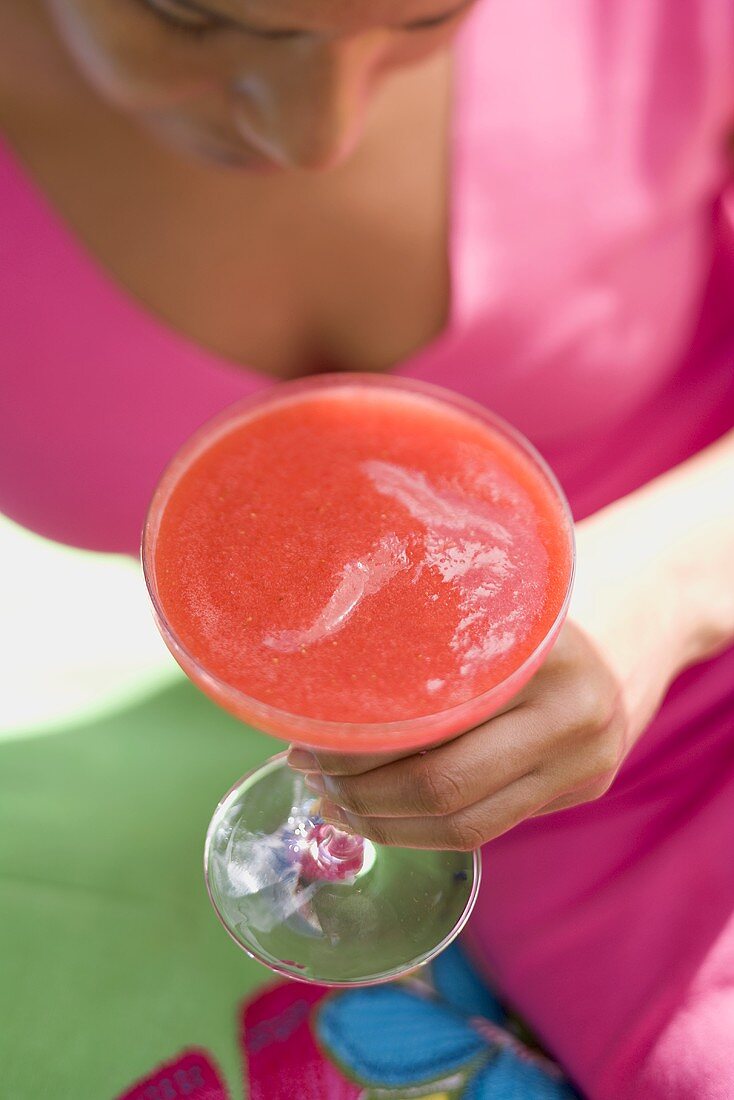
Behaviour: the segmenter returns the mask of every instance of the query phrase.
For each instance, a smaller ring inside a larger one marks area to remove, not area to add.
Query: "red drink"
[[[488,718],[517,691],[537,667],[560,628],[568,602],[573,566],[573,526],[560,489],[538,455],[512,429],[477,406],[430,386],[371,376],[339,376],[290,384],[228,410],[187,441],[162,477],[150,509],[143,540],[143,564],[160,630],[183,669],[215,701],[261,729],[312,746],[346,752],[403,750],[432,745]],[[319,802],[278,756],[236,783],[216,808],[206,837],[205,862],[208,890],[221,921],[236,942],[276,971],[304,980],[344,985],[387,981],[430,959],[458,933],[470,913],[479,883],[479,854],[377,847],[322,822]]]
[[[508,691],[492,702],[495,710],[517,686],[512,679],[537,653],[557,622],[568,590],[572,556],[567,518],[548,472],[502,428],[422,393],[357,381],[291,393],[259,407],[246,405],[191,449],[168,494],[157,531],[154,566],[157,600],[175,640],[174,651],[188,673],[221,703],[262,727],[289,737],[295,732],[276,712],[313,719],[326,730],[316,743],[341,748],[402,746],[410,742],[412,723],[430,718],[435,737],[455,731],[455,713],[511,681]],[[373,729],[358,745],[329,726],[383,726],[396,723],[402,728],[380,733]]]

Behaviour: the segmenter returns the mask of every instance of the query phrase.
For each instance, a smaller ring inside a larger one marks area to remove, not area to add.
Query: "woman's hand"
[[[566,808],[600,797],[608,789],[627,753],[644,731],[671,681],[681,670],[734,638],[734,586],[730,565],[734,552],[734,517],[730,506],[734,467],[734,435],[684,465],[577,526],[577,576],[568,619],[544,665],[505,710],[482,725],[428,752],[394,757],[346,756],[292,749],[288,763],[307,774],[309,786],[324,797],[323,815],[377,842],[411,847],[468,850],[479,846],[527,818]]]
[[[580,628],[567,624],[546,662],[509,710],[479,727],[430,751],[381,764],[374,759],[318,754],[319,773],[308,775],[309,786],[330,800],[323,808],[324,815],[379,843],[424,848],[471,850],[533,815],[567,807],[599,796],[607,789],[624,754],[626,731],[617,682]]]

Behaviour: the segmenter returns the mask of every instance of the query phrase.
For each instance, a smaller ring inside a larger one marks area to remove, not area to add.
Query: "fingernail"
[[[323,777],[317,773],[308,773],[305,777],[305,786],[313,793],[321,795],[326,793],[326,785]]]
[[[287,760],[287,765],[297,771],[314,772],[319,771],[318,762],[313,754],[305,750],[297,748],[292,748],[288,751]]]
[[[320,809],[320,814],[324,820],[341,827],[349,828],[349,824],[345,812],[338,806],[326,799],[322,799]]]

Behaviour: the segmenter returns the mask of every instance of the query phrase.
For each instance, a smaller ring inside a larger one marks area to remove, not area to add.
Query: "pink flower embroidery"
[[[157,1069],[153,1074],[141,1081],[119,1097],[119,1100],[229,1100],[229,1093],[208,1053],[197,1049],[190,1049],[182,1053],[175,1059]]]

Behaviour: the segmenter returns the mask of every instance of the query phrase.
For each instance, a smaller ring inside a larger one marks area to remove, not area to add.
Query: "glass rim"
[[[209,900],[220,923],[234,943],[251,958],[280,976],[309,985],[314,984],[330,988],[356,988],[373,986],[393,981],[429,963],[454,941],[465,927],[474,909],[481,884],[483,863],[481,849],[475,849],[465,854],[472,857],[473,880],[471,890],[464,907],[454,926],[436,945],[405,967],[398,966],[378,975],[360,979],[331,980],[322,978],[311,978],[298,973],[298,969],[290,969],[284,962],[259,953],[251,946],[246,946],[236,935],[226,920],[214,896],[209,869],[211,848],[222,814],[230,800],[237,796],[248,781],[255,780],[261,772],[286,765],[287,753],[282,751],[249,770],[234,783],[218,802],[208,825],[203,852],[203,864],[205,884]],[[382,846],[375,844],[378,853]]]
[[[400,377],[352,372],[320,375],[284,382],[231,404],[196,429],[169,460],[159,478],[146,513],[140,547],[142,569],[157,626],[174,658],[194,682],[226,709],[265,732],[309,747],[337,751],[389,750],[390,744],[404,749],[430,746],[443,739],[442,731],[446,728],[461,730],[464,715],[471,729],[479,710],[487,721],[498,708],[491,705],[501,697],[510,697],[523,686],[532,670],[557,636],[567,614],[576,568],[576,553],[573,517],[565,493],[548,463],[529,440],[503,418],[470,399],[434,384]],[[381,722],[344,722],[299,715],[264,702],[231,685],[208,670],[181,641],[169,623],[158,595],[155,574],[155,551],[158,529],[168,500],[187,468],[219,438],[249,413],[298,398],[301,394],[321,390],[367,387],[411,392],[455,409],[495,429],[518,449],[547,481],[559,507],[568,540],[569,568],[565,593],[556,616],[544,636],[516,669],[493,687],[455,705],[427,715]]]

